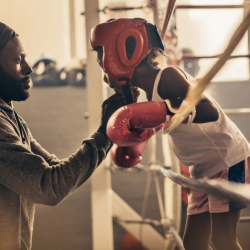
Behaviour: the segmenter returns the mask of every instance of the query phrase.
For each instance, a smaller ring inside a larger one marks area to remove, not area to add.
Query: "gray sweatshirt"
[[[78,188],[88,179],[96,168],[106,156],[111,146],[111,144],[107,137],[100,133],[95,133],[87,139],[83,141],[82,146],[73,154],[69,157],[61,160],[41,147],[32,136],[25,121],[19,116],[16,118],[13,109],[0,98],[0,250],[30,250],[32,245],[32,237],[35,207],[35,203],[55,206],[56,205]]]

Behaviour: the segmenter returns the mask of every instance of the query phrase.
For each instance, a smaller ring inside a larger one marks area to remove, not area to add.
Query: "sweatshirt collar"
[[[0,109],[1,109],[7,112],[13,112],[13,109],[14,107],[12,102],[10,102],[10,105],[4,101],[4,100],[0,98]]]

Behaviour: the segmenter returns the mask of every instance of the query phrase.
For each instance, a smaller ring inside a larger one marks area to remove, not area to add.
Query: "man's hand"
[[[121,107],[126,105],[126,101],[125,100],[121,95],[116,93],[103,102],[102,107],[101,125],[100,126],[97,132],[99,132],[106,135],[106,131],[107,123],[112,114]]]

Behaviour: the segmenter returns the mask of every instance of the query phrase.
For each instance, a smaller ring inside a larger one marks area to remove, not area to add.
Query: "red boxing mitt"
[[[115,144],[113,146],[111,149],[110,154],[111,152],[111,157],[113,161],[118,167],[129,168],[134,166],[141,162],[142,158],[141,155],[145,148],[147,143],[147,141],[146,141],[137,145],[128,147],[120,147]]]

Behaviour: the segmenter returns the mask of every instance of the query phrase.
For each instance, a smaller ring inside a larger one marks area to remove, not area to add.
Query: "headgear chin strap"
[[[145,20],[140,18],[130,19],[123,18],[119,19],[114,19],[97,25],[92,28],[90,34],[90,42],[93,49],[99,46],[103,47],[103,66],[105,71],[118,82],[118,84],[123,86],[124,93],[127,103],[133,103],[133,100],[129,84],[133,75],[135,67],[153,50],[157,50],[162,53],[164,53],[164,47],[156,27]],[[135,40],[135,47],[131,58],[129,59],[126,52],[126,41],[129,37],[133,37]]]

